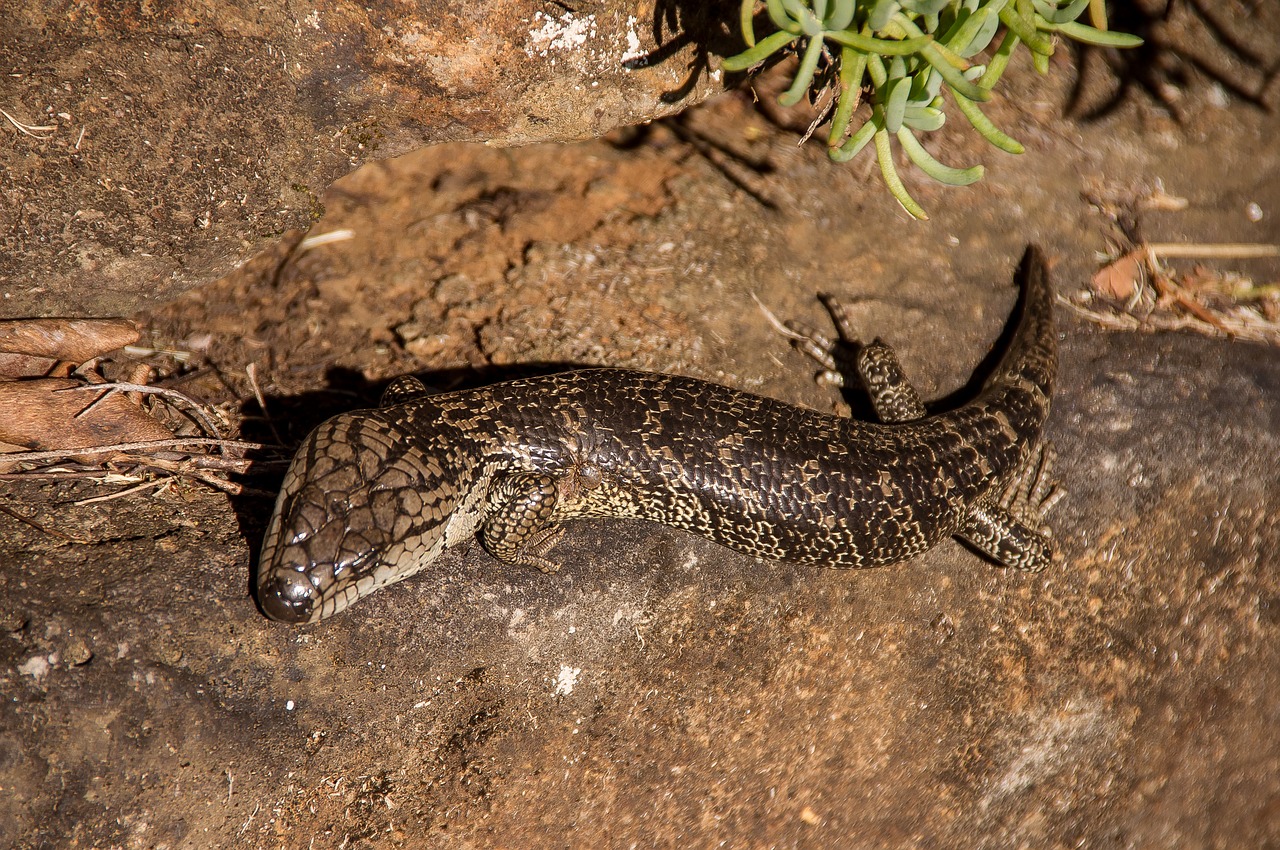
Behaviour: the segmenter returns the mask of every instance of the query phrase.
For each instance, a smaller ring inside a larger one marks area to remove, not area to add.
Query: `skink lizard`
[[[881,422],[871,423],[829,415],[692,378],[617,369],[591,369],[511,381],[462,391],[432,394],[412,377],[393,381],[380,408],[344,413],[321,424],[304,440],[288,470],[264,539],[257,581],[259,603],[269,618],[308,623],[337,613],[365,594],[424,570],[447,548],[478,535],[485,548],[502,562],[550,571],[557,567],[547,554],[561,534],[561,520],[579,517],[638,518],[682,528],[751,556],[833,567],[872,567],[906,560],[957,534],[1000,563],[1023,570],[1040,570],[1051,560],[1051,545],[1040,518],[1054,499],[1042,436],[1057,361],[1051,287],[1043,254],[1032,246],[1023,259],[1021,313],[1009,350],[976,397],[957,409],[929,416],[885,344],[857,345],[843,316],[835,312],[840,341],[810,340],[806,347],[829,367],[851,352]]]

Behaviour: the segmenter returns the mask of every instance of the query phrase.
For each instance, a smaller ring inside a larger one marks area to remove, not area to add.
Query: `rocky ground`
[[[248,489],[237,497],[184,480],[100,502],[110,484],[3,478],[0,525],[0,845],[22,847],[748,846],[753,847],[1259,847],[1280,845],[1280,519],[1280,359],[1274,346],[1185,332],[1142,333],[1112,330],[1061,306],[1062,360],[1050,430],[1068,497],[1052,513],[1062,563],[1038,576],[1005,573],[952,542],[901,566],[855,574],[757,561],[665,527],[622,521],[576,522],[557,549],[560,574],[505,569],[476,545],[314,627],[268,622],[249,596],[250,573],[279,473],[239,479]],[[1083,291],[1122,232],[1153,242],[1280,243],[1280,121],[1205,75],[1160,83],[1181,120],[1136,84],[1116,110],[1088,123],[1062,116],[1074,68],[1064,62],[1045,83],[1019,64],[993,117],[1029,147],[1020,159],[993,152],[960,127],[944,134],[941,158],[988,164],[986,180],[961,191],[906,177],[933,219],[908,222],[867,159],[839,168],[733,93],[676,120],[572,146],[438,146],[362,169],[331,188],[313,235],[339,233],[337,242],[299,244],[296,234],[241,271],[140,316],[158,365],[174,387],[231,411],[248,439],[292,445],[323,416],[372,402],[388,377],[414,371],[444,384],[490,381],[543,363],[605,364],[681,372],[831,411],[837,402],[755,306],[819,325],[818,289],[850,298],[859,326],[892,342],[927,398],[944,398],[965,387],[999,335],[1015,296],[1011,274],[1027,241],[1045,246],[1063,297]],[[1278,262],[1222,258],[1205,266],[1275,286]],[[1210,40],[1197,54],[1231,67],[1240,57]]]

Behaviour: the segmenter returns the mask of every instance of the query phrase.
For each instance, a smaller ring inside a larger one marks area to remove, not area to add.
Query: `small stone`
[[[476,283],[465,275],[453,274],[442,279],[436,284],[433,294],[434,301],[452,304],[466,303],[477,299]]]
[[[431,334],[431,335],[414,338],[404,343],[405,350],[416,357],[426,361],[432,361],[437,356],[451,347],[451,337],[446,334]]]
[[[83,639],[79,638],[72,638],[66,647],[63,653],[63,658],[68,665],[76,667],[85,665],[91,661],[94,655],[93,651]]]
[[[14,633],[24,630],[28,624],[27,618],[16,611],[11,609],[0,609],[0,631],[8,633]]]
[[[401,342],[406,346],[422,337],[427,333],[427,329],[421,322],[415,321],[410,321],[398,325],[394,328],[394,332]]]

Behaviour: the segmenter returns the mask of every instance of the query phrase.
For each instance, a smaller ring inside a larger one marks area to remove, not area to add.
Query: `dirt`
[[[1280,636],[1280,494],[1273,468],[1280,445],[1280,362],[1274,348],[1186,334],[1109,334],[1062,309],[1062,365],[1050,428],[1068,497],[1052,515],[1062,563],[1036,577],[1001,572],[950,542],[902,566],[853,574],[757,561],[666,527],[617,521],[576,522],[554,552],[564,569],[552,576],[503,568],[476,545],[316,626],[296,627],[266,621],[249,596],[250,573],[279,473],[244,478],[248,493],[234,497],[188,482],[82,505],[114,488],[99,482],[0,481],[0,525],[0,845],[23,847],[747,846],[751,847],[1280,846]],[[865,161],[837,168],[734,93],[678,119],[574,146],[438,146],[359,170],[333,187],[311,235],[351,235],[309,248],[295,233],[241,271],[140,317],[158,354],[150,357],[184,392],[226,406],[248,438],[291,445],[325,415],[372,403],[389,377],[411,371],[444,388],[571,364],[608,364],[686,373],[830,411],[841,403],[771,328],[756,305],[821,325],[815,290],[849,298],[859,326],[892,342],[926,398],[961,394],[999,335],[1015,296],[1011,273],[1028,240],[1046,246],[1062,294],[1083,289],[1117,228],[1089,198],[1116,198],[1150,241],[1280,242],[1280,120],[1198,76],[1179,90],[1181,122],[1136,87],[1115,111],[1089,124],[1062,118],[1072,69],[1063,64],[1046,83],[1016,63],[1007,96],[988,111],[1030,149],[1021,159],[992,153],[963,128],[947,132],[938,155],[951,163],[986,162],[987,179],[958,191],[906,177],[933,220],[910,223]],[[1229,260],[1214,264],[1274,283],[1276,260]],[[1142,209],[1156,186],[1189,202],[1184,211]],[[1220,65],[1236,55],[1209,42]]]
[[[450,0],[314,0],[305,4],[230,0],[52,5],[34,0],[17,0],[0,17],[0,149],[0,317],[133,315],[228,274],[279,240],[288,229],[312,226],[324,208],[320,196],[332,181],[364,163],[442,141],[469,141],[503,145],[590,139],[618,126],[667,116],[724,89],[724,75],[710,67],[710,57],[738,49],[725,24],[735,13],[703,2],[602,0],[570,5],[530,0],[497,0],[461,5]]]

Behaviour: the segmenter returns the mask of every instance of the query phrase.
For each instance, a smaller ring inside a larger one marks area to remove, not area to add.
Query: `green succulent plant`
[[[755,20],[760,0],[742,0],[740,11],[742,33],[748,49],[722,61],[725,71],[745,71],[782,51],[795,51],[801,58],[791,86],[778,99],[784,105],[794,105],[807,95],[823,62],[835,70],[834,83],[839,91],[829,133],[829,156],[836,161],[848,161],[873,142],[884,182],[906,211],[920,220],[928,217],[904,187],[893,162],[892,137],[896,139],[911,161],[929,176],[948,185],[967,185],[983,177],[982,165],[959,169],[939,162],[926,151],[915,134],[938,130],[946,120],[942,93],[944,88],[973,128],[998,149],[1021,154],[1024,146],[994,126],[977,105],[987,100],[1019,44],[1027,45],[1036,69],[1046,74],[1056,33],[1097,46],[1132,47],[1142,43],[1138,37],[1106,30],[1104,0],[766,0],[765,12],[777,31],[756,40]],[[852,125],[865,88],[869,90],[870,115],[858,128]],[[985,63],[971,61],[1004,33]],[[1095,27],[1076,22],[1088,7]]]

